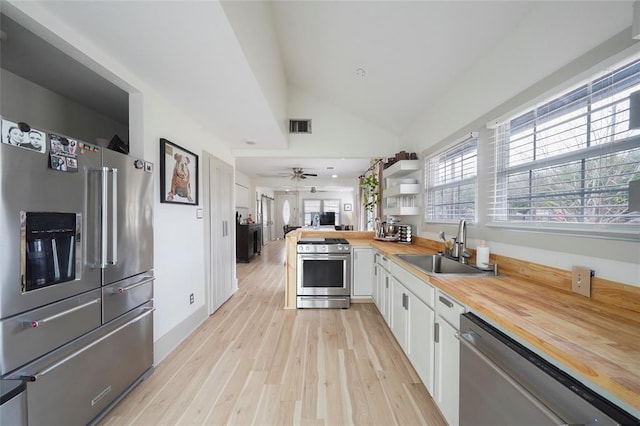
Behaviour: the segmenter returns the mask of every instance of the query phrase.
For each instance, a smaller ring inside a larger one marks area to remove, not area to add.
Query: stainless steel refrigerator
[[[27,405],[29,424],[85,424],[98,418],[151,371],[153,360],[153,165],[135,158],[58,135],[47,134],[47,147],[43,152],[0,143],[1,200],[0,209],[0,379],[23,379],[27,381]]]

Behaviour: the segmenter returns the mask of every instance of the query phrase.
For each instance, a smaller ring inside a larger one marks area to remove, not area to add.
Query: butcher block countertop
[[[640,418],[640,308],[640,289],[611,282],[592,283],[592,299],[572,293],[566,289],[566,278],[562,272],[532,264],[517,267],[505,262],[508,269],[503,276],[493,277],[430,276],[393,255],[404,253],[410,254],[433,253],[438,243],[432,242],[408,245],[373,240],[367,233],[354,233],[350,235],[341,235],[349,240],[352,246],[369,246],[396,262],[465,305],[471,310],[554,360],[570,373],[574,372],[595,384],[609,397],[636,416]],[[299,234],[286,237],[294,244]],[[526,279],[528,271],[534,271],[531,279]],[[509,258],[498,258],[499,267],[501,261]],[[497,260],[492,254],[492,262]]]

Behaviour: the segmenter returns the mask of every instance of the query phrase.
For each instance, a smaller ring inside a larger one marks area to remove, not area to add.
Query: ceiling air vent
[[[306,133],[311,134],[312,132],[311,123],[311,119],[291,119],[289,123],[289,133]]]

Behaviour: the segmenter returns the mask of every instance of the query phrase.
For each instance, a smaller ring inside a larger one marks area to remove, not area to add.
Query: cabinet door
[[[451,425],[458,425],[459,421],[459,343],[456,337],[457,330],[439,315],[437,318],[438,327],[437,339],[435,346],[435,400],[446,420]]]
[[[353,267],[352,288],[351,292],[352,296],[363,297],[370,297],[372,293],[372,284],[373,278],[372,274],[373,270],[373,249],[363,247],[357,248],[353,247],[352,261]]]
[[[434,349],[434,340],[433,335],[435,319],[435,315],[434,310],[411,293],[408,293],[408,355],[411,362],[422,381],[431,395],[433,395]]]
[[[372,287],[371,296],[373,301],[380,311],[379,303],[380,279],[380,269],[379,265],[375,264],[373,266],[373,274]]]
[[[391,330],[405,353],[407,353],[407,313],[406,306],[407,294],[408,292],[402,284],[393,277],[391,277]]]
[[[390,326],[391,324],[391,285],[391,276],[387,270],[381,269],[383,278],[381,282],[381,291],[380,293],[381,297],[382,313],[386,323]]]

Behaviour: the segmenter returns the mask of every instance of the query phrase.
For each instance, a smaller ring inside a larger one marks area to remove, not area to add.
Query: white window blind
[[[629,182],[640,179],[640,129],[629,129],[629,94],[640,89],[640,59],[593,79],[585,84],[501,124],[495,129],[493,141],[495,150],[494,165],[495,186],[491,213],[493,222],[505,224],[529,224],[562,223],[576,228],[586,225],[610,229],[612,224],[629,224],[640,219],[639,213],[628,212]]]
[[[477,133],[471,133],[469,137],[444,151],[438,154],[425,158],[425,221],[453,221],[461,219],[476,221],[477,175]]]
[[[334,212],[335,216],[336,224],[339,223],[340,217],[339,215],[340,211],[340,199],[303,199],[304,220],[304,224],[307,226],[311,225],[314,213],[330,212]]]
[[[304,199],[303,202],[304,224],[306,226],[311,225],[313,214],[321,212],[321,207],[322,201],[314,199]]]

